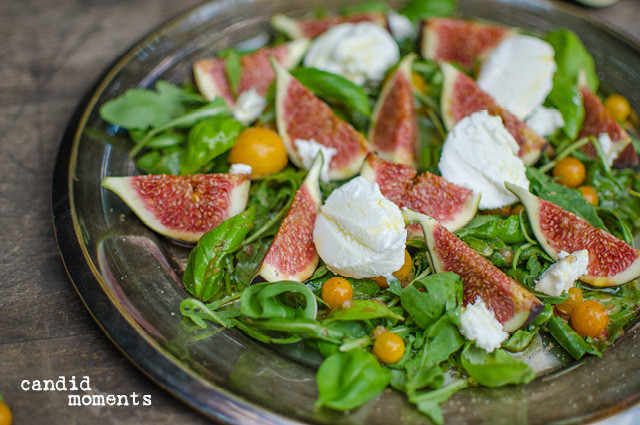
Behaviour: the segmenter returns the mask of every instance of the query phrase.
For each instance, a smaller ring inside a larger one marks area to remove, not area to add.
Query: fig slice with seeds
[[[241,73],[237,89],[237,95],[254,88],[260,96],[265,96],[271,83],[274,81],[275,75],[269,59],[271,55],[288,70],[297,65],[308,47],[308,40],[297,40],[272,47],[264,47],[240,57]],[[208,100],[212,100],[217,96],[223,98],[230,107],[234,106],[236,97],[232,93],[226,70],[226,58],[207,58],[196,61],[193,66],[194,79],[201,94]]]
[[[543,310],[544,306],[534,295],[487,260],[467,245],[433,218],[403,207],[402,212],[406,222],[413,223],[418,223],[422,226],[432,266],[435,272],[452,272],[457,274],[463,279],[463,305],[472,304],[479,296],[501,323],[505,331],[512,332],[531,321]]]
[[[423,57],[441,62],[453,62],[468,70],[472,69],[477,64],[488,57],[491,51],[504,39],[517,33],[517,29],[500,25],[484,23],[453,18],[443,18],[436,17],[425,20],[421,29],[420,48]]]
[[[169,238],[188,243],[195,243],[203,234],[212,229],[225,220],[243,211],[247,205],[250,183],[249,174],[195,174],[193,175],[141,175],[121,177],[105,177],[102,182],[102,186],[116,193],[149,228]]]
[[[311,39],[325,32],[329,29],[337,25],[344,23],[348,23],[371,22],[382,27],[386,27],[387,21],[385,14],[377,12],[361,13],[344,16],[331,16],[322,18],[298,19],[292,18],[285,15],[279,14],[274,15],[271,20],[272,26],[277,30],[285,34],[292,39],[306,38]]]
[[[391,161],[415,166],[419,140],[417,115],[414,103],[411,67],[416,55],[411,54],[402,59],[397,68],[386,82],[376,103],[373,114],[371,127],[369,131],[368,140],[381,158]]]
[[[363,178],[378,183],[382,194],[401,208],[406,207],[433,217],[450,231],[455,231],[462,227],[474,217],[477,211],[480,198],[480,193],[474,194],[470,189],[454,184],[439,176],[428,172],[418,175],[416,170],[409,165],[393,163],[380,158],[370,153],[365,160],[360,173]],[[423,233],[418,224],[414,224],[408,227],[410,238],[422,238]]]
[[[257,272],[256,281],[267,281],[272,282],[285,280],[301,282],[309,278],[314,272],[320,260],[313,241],[313,231],[316,217],[323,201],[318,182],[323,163],[322,153],[319,152],[309,170],[307,175],[300,188],[296,193],[292,204],[285,216]]]
[[[307,140],[312,140],[327,147],[333,148],[337,151],[330,161],[328,172],[329,179],[334,180],[347,179],[357,174],[365,157],[370,150],[369,145],[363,135],[345,121],[338,117],[330,107],[305,87],[280,65],[276,61],[271,61],[276,71],[276,119],[278,131],[292,162],[300,168],[304,164],[295,144],[296,139]]]
[[[514,137],[519,146],[518,156],[522,159],[525,164],[530,165],[536,162],[547,143],[546,139],[538,135],[514,115],[498,106],[494,99],[480,88],[474,80],[448,63],[442,63],[441,67],[444,79],[441,100],[441,107],[444,124],[449,130],[459,121],[477,111],[486,110],[491,116],[500,116],[508,132]]]
[[[620,168],[638,165],[639,161],[638,156],[631,142],[630,136],[610,114],[604,107],[598,96],[593,91],[592,92],[584,80],[580,85],[580,92],[582,96],[585,115],[582,127],[578,135],[578,139],[585,137],[592,136],[598,139],[599,135],[604,133],[608,134],[611,141],[611,147],[610,152],[616,154],[617,156],[613,163],[614,167]],[[597,157],[596,149],[591,142],[582,147],[582,150],[589,156],[593,158]]]
[[[505,183],[508,189],[518,197],[524,206],[535,236],[541,246],[554,260],[558,260],[558,254],[563,251],[569,253],[586,249],[589,255],[589,262],[586,274],[579,279],[594,286],[602,287],[616,286],[630,281],[640,276],[640,251],[602,229],[594,227],[585,220],[555,204],[538,197],[521,187],[509,183]]]

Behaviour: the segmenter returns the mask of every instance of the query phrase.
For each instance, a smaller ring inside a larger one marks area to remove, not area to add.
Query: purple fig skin
[[[423,214],[404,208],[402,212],[406,222],[411,223],[418,223],[422,226],[431,261],[431,265],[435,272],[453,272],[459,275],[463,281],[464,296],[463,300],[464,306],[474,302],[479,296],[493,312],[502,324],[505,331],[512,332],[529,323],[544,309],[544,304],[538,300],[535,296],[480,255],[450,232],[436,220]]]

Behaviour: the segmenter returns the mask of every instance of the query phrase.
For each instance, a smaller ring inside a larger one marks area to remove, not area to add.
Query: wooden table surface
[[[60,259],[52,228],[50,200],[53,169],[59,144],[66,125],[82,96],[106,67],[121,53],[153,28],[202,1],[200,0],[170,0],[16,1],[0,1],[0,203],[0,390],[14,413],[14,424],[143,424],[211,423],[158,387],[136,369],[107,339],[88,313],[72,286]],[[67,378],[89,376],[92,393],[151,395],[151,406],[125,407],[68,407],[65,391],[24,391],[21,387],[24,380],[57,379],[60,375]],[[587,10],[640,42],[640,0],[622,0],[613,7]]]

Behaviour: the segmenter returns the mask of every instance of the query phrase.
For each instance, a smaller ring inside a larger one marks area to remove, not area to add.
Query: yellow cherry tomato
[[[621,95],[617,94],[612,94],[605,99],[604,106],[611,116],[618,121],[625,121],[629,116],[631,109],[630,105],[627,99]]]
[[[9,408],[4,402],[0,401],[0,425],[11,425],[12,423],[12,414]]]
[[[413,71],[411,75],[412,83],[415,89],[421,93],[426,94],[428,89],[428,85],[424,78],[417,72]]]
[[[402,338],[397,333],[385,331],[379,334],[375,339],[372,352],[381,362],[389,364],[397,363],[403,357],[405,350],[405,344]]]
[[[609,318],[605,309],[599,302],[592,300],[587,300],[579,303],[574,307],[571,313],[571,326],[576,332],[582,336],[590,336],[594,338],[597,338],[602,336],[609,322]]]
[[[412,259],[410,255],[406,249],[405,251],[404,262],[400,269],[392,274],[400,281],[401,285],[407,283],[413,276],[413,268],[414,264]],[[374,277],[373,279],[378,285],[381,289],[385,289],[389,286],[387,282],[385,277]]]
[[[553,169],[552,173],[559,183],[567,187],[575,188],[581,185],[585,178],[586,172],[584,164],[574,157],[566,157],[557,162]]]
[[[583,297],[581,289],[577,287],[572,287],[568,289],[569,298],[562,303],[555,306],[559,313],[565,316],[570,316],[572,312],[576,305],[583,301]]]
[[[230,151],[229,162],[233,164],[245,164],[252,167],[252,177],[264,175],[279,172],[286,166],[288,159],[287,151],[280,136],[274,131],[268,128],[254,127],[249,127],[239,134],[235,144]]]
[[[581,193],[583,198],[590,204],[594,206],[597,206],[599,202],[598,196],[594,188],[590,186],[585,185],[577,187]]]
[[[348,280],[342,277],[331,277],[322,285],[322,299],[332,309],[343,304],[346,301],[353,299],[353,290],[352,286]]]

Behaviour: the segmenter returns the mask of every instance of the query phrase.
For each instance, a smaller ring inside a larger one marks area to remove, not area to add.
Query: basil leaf
[[[527,167],[526,173],[527,177],[530,182],[530,188],[531,192],[542,198],[578,215],[594,226],[607,230],[605,225],[597,214],[595,209],[591,204],[587,203],[578,190],[570,189],[554,182],[544,174],[532,167]]]
[[[358,113],[367,117],[371,117],[371,110],[368,96],[362,87],[339,75],[314,68],[299,68],[292,71],[292,75],[315,94],[331,103],[336,103],[342,105],[349,111]]]
[[[315,297],[311,291],[302,283],[291,281],[283,281],[279,282],[264,282],[247,287],[242,293],[240,300],[240,310],[242,314],[254,319],[287,318],[292,319],[296,318],[315,319],[317,312],[317,305]],[[292,305],[291,300],[294,295],[300,295],[304,301],[304,310]],[[291,297],[286,300],[283,299],[282,294],[286,294]]]
[[[415,23],[424,18],[436,16],[442,16],[444,17],[453,15],[456,9],[456,0],[411,0],[398,12],[404,15],[410,20]]]
[[[510,384],[518,384],[527,383],[535,378],[535,373],[532,368],[525,363],[514,358],[504,350],[498,349],[491,353],[489,353],[473,344],[468,344],[463,351],[461,355],[461,364],[468,374],[482,385],[490,387],[495,387]]]
[[[161,150],[153,150],[146,153],[136,160],[136,166],[142,170],[150,174],[179,174],[180,168],[180,160],[183,150],[178,147],[172,147],[172,148]]]
[[[230,149],[235,144],[238,134],[243,130],[243,125],[239,122],[232,118],[216,118],[205,121],[202,121],[196,124],[189,132],[186,147],[180,161],[180,173],[184,175],[194,174],[202,167],[222,153]]]
[[[199,240],[195,248],[191,251],[183,278],[183,283],[186,289],[194,296],[203,301],[208,301],[216,298],[222,288],[222,279],[224,272],[223,262],[227,256],[239,249],[244,238],[252,227],[255,214],[253,209],[249,208],[243,212],[224,221],[216,227],[203,235]]]
[[[458,391],[469,386],[466,380],[457,380],[441,388],[432,391],[414,394],[409,397],[410,402],[416,405],[417,409],[428,417],[430,420],[439,425],[444,424],[444,418],[441,410],[440,405],[444,403],[454,394]]]
[[[566,29],[559,29],[549,32],[544,36],[544,40],[551,44],[555,52],[554,58],[557,65],[557,73],[568,79],[568,81],[574,84],[578,83],[578,77],[581,70],[585,72],[588,84],[591,90],[595,92],[599,84],[596,72],[593,58],[584,46],[578,36],[570,30]]]
[[[389,384],[391,376],[390,370],[382,367],[374,355],[362,350],[354,349],[344,353],[339,352],[332,355],[323,362],[317,373],[317,383],[319,395],[315,406],[319,408],[323,406],[342,411],[358,407],[377,395]]]
[[[588,343],[578,334],[563,320],[557,317],[551,317],[549,321],[546,324],[547,329],[556,340],[574,359],[578,360],[588,353],[601,357],[602,355],[598,349]]]
[[[555,108],[559,110],[562,116],[564,122],[563,131],[572,141],[576,138],[582,126],[584,119],[584,109],[582,99],[580,92],[575,84],[570,82],[567,78],[557,72],[554,76],[552,89],[548,95],[546,100]]]
[[[238,52],[232,49],[227,49],[220,52],[220,53],[217,55],[225,60],[225,73],[228,80],[232,95],[236,96],[238,94],[237,91],[241,76],[242,72],[241,56]]]
[[[460,333],[456,324],[450,320],[451,316],[447,316],[440,319],[430,326],[426,333],[426,345],[428,349],[425,360],[425,364],[430,364],[437,365],[448,359],[450,355],[459,350],[464,345],[465,340]]]
[[[402,306],[419,327],[425,329],[446,312],[454,313],[458,309],[462,299],[462,280],[458,275],[449,272],[430,275],[416,281],[402,292],[401,301]],[[419,291],[419,288],[425,290],[425,292]]]
[[[499,218],[492,219],[472,228],[464,228],[454,233],[460,238],[471,237],[486,239],[497,238],[507,244],[521,244],[527,242],[522,229],[522,225],[518,215],[512,215],[505,219]]]
[[[391,310],[384,305],[374,300],[352,300],[352,304],[347,308],[335,308],[328,314],[323,322],[324,323],[335,321],[371,320],[381,318],[389,318],[397,320],[404,320],[403,316],[396,313]]]

